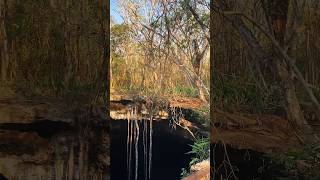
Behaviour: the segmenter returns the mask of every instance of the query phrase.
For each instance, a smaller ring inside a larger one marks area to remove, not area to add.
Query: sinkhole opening
[[[176,180],[181,179],[182,168],[187,168],[192,157],[192,154],[188,154],[186,153],[192,150],[190,145],[194,142],[185,136],[184,135],[184,130],[178,128],[175,130],[170,127],[168,121],[165,120],[161,121],[153,121],[152,146],[152,158],[151,175],[150,179],[155,180]],[[124,180],[128,179],[128,171],[127,162],[128,158],[127,151],[127,139],[128,135],[127,131],[128,125],[128,120],[113,120],[111,123],[111,162],[111,179],[114,180],[122,179]],[[146,172],[144,153],[143,134],[143,125],[145,124],[140,121],[138,148],[138,180],[144,180]],[[135,158],[132,156],[131,172],[135,171]],[[130,179],[135,180],[134,173],[133,172]],[[133,155],[135,149],[133,144]]]
[[[0,125],[0,129],[5,130],[10,130],[24,132],[37,132],[39,136],[43,137],[44,138],[51,138],[54,134],[65,131],[68,131],[72,129],[71,125],[68,123],[60,121],[42,120],[41,121],[37,121],[35,122],[22,124],[16,123],[4,123]]]
[[[274,166],[271,162],[270,158],[263,153],[248,149],[237,149],[232,147],[228,145],[218,144],[211,144],[211,158],[212,176],[216,179],[229,179],[250,180],[254,180],[252,179],[261,180],[267,179],[270,180],[277,179],[281,174],[278,167]]]
[[[4,175],[0,173],[0,180],[8,180]]]

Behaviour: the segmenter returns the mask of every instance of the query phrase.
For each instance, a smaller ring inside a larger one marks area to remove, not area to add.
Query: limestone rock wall
[[[59,179],[93,180],[108,179],[110,159],[109,152],[109,133],[108,120],[100,116],[91,109],[87,109],[71,108],[62,103],[50,103],[47,101],[40,101],[9,99],[0,99],[0,179],[19,180],[61,180]]]

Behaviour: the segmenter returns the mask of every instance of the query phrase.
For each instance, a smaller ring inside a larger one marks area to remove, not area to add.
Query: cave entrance
[[[152,156],[151,179],[154,180],[174,180],[181,179],[182,168],[187,168],[191,160],[192,154],[185,154],[191,150],[190,144],[194,144],[191,140],[182,135],[183,130],[174,130],[169,127],[169,122],[165,120],[153,122]],[[111,178],[113,180],[123,179],[122,180],[128,179],[127,162],[127,134],[128,122],[125,120],[113,120],[111,123]],[[143,153],[143,142],[141,139],[138,144],[139,151],[138,166],[138,180],[145,180],[144,156]],[[134,172],[134,162],[131,168]],[[130,179],[134,179],[133,175]],[[139,129],[142,131],[143,127]],[[132,160],[135,161],[134,157]],[[142,132],[140,132],[141,137]]]
[[[257,180],[261,179],[262,180],[266,179],[271,180],[276,180],[281,174],[278,168],[274,166],[271,162],[270,158],[269,158],[263,153],[248,149],[237,149],[232,147],[228,145],[218,144],[211,144],[211,164],[213,169],[213,173],[214,179],[220,180],[221,178],[226,179],[235,179],[234,175],[240,180],[251,180],[255,179]]]

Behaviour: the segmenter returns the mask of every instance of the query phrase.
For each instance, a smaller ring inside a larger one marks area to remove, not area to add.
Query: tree
[[[106,65],[104,55],[104,49],[108,50],[107,43],[109,39],[107,36],[108,17],[108,13],[100,18],[99,0],[90,1],[86,0],[81,0],[77,3],[66,0],[61,1],[57,0],[37,1],[27,0],[23,1],[7,0],[0,1],[0,56],[1,80],[5,76],[10,79],[13,85],[16,84],[23,89],[28,89],[28,92],[35,91],[38,93],[48,93],[56,95],[65,95],[71,93],[79,95],[87,94],[90,97],[94,96],[96,92],[96,85],[102,81],[101,76],[108,77],[103,75],[102,66]],[[104,21],[104,29],[102,34],[101,21]],[[107,8],[106,1],[103,1],[103,9]]]
[[[6,20],[6,4],[7,4],[6,0],[4,0],[0,2],[0,50],[1,68],[1,79],[2,81],[6,81],[8,76],[9,60],[8,47],[8,43],[7,36],[5,18]]]
[[[191,1],[182,0],[176,1],[147,1],[132,0],[128,1],[124,1],[120,4],[123,10],[123,14],[125,23],[128,27],[131,40],[139,46],[135,54],[141,54],[145,65],[139,69],[134,69],[141,72],[141,85],[151,83],[156,85],[158,91],[162,92],[166,91],[170,88],[176,88],[182,84],[185,87],[190,86],[197,91],[198,97],[207,103],[209,100],[209,89],[208,87],[210,83],[208,79],[209,75],[205,72],[209,69],[208,54],[209,49],[208,38],[209,29],[207,24],[209,23],[209,11],[208,2],[195,0]],[[149,71],[153,71],[153,75],[148,77]],[[129,66],[134,67],[133,64],[127,63]],[[184,77],[185,81],[181,81],[181,77]],[[148,80],[154,78],[153,83]],[[171,74],[174,69],[175,75]],[[126,50],[127,55],[130,50]],[[127,62],[130,58],[125,58]]]
[[[288,119],[299,127],[303,127],[306,122],[302,113],[295,89],[294,78],[294,73],[291,66],[284,60],[281,58],[276,60],[276,68],[278,72],[282,85],[282,90],[285,97],[285,105],[287,113]],[[285,36],[287,29],[287,24],[289,0],[268,0],[267,3],[269,7],[267,12],[269,18],[267,19],[270,21],[271,29],[275,38],[278,42],[281,47],[285,48],[286,44],[285,43]]]
[[[256,21],[242,13],[236,12],[232,9],[232,6],[229,1],[217,1],[219,6],[214,7],[215,11],[219,13],[224,17],[231,22],[233,26],[239,33],[249,49],[250,49],[252,54],[259,63],[262,63],[267,61],[272,62],[270,58],[274,58],[276,62],[276,66],[280,81],[281,81],[282,94],[285,99],[285,104],[284,104],[288,118],[292,124],[304,129],[306,132],[311,130],[303,116],[296,93],[294,81],[294,74],[304,87],[314,103],[315,107],[319,107],[316,99],[313,93],[306,84],[299,70],[287,53],[284,46],[285,38],[284,40],[286,30],[288,7],[288,1],[278,1],[268,1],[267,21],[270,29],[272,30],[272,35],[261,25]],[[248,27],[242,18],[246,19],[261,31],[269,40],[273,46],[274,52],[277,53],[273,57],[269,56],[261,44]]]

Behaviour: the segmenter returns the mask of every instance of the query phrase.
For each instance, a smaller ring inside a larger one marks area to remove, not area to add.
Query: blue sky
[[[110,0],[110,13],[112,17],[113,17],[116,22],[114,23],[122,23],[123,21],[123,20],[120,15],[119,13],[118,0]]]

